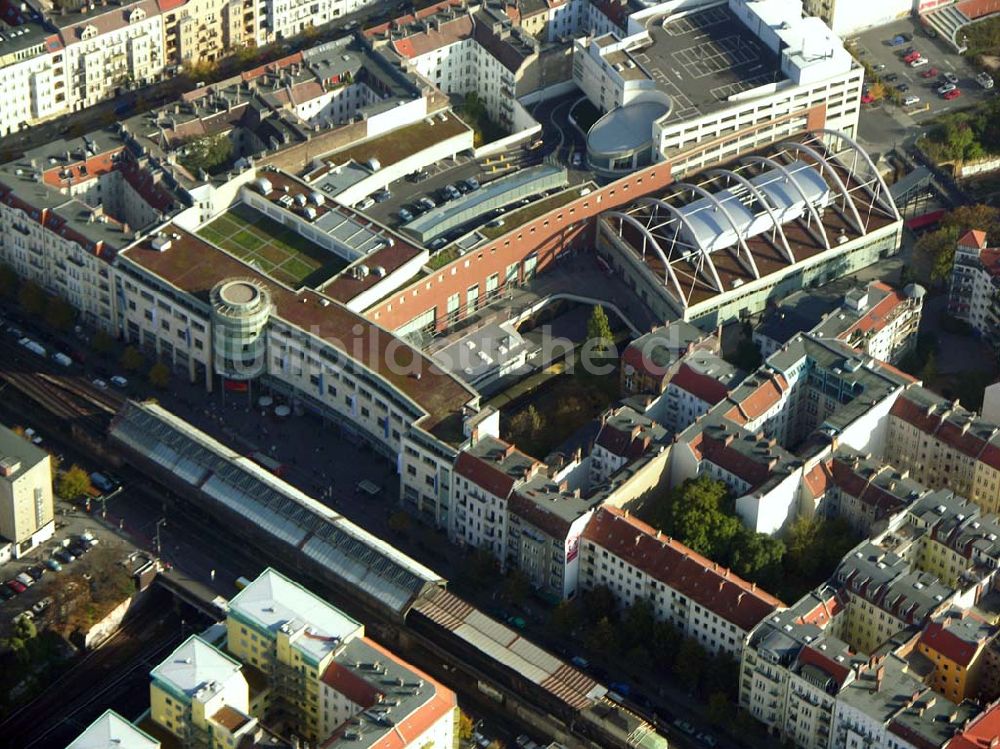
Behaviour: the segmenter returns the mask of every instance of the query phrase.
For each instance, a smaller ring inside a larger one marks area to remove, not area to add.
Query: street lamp
[[[155,538],[156,554],[158,558],[161,553],[161,544],[160,531],[161,527],[166,525],[167,521],[166,518],[162,518],[157,520],[155,530]]]

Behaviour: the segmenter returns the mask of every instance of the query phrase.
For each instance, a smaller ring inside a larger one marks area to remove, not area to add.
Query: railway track
[[[56,420],[64,422],[73,429],[78,429],[95,438],[104,439],[110,421],[124,402],[124,398],[113,392],[101,390],[79,374],[58,371],[54,363],[24,348],[8,337],[0,337],[0,380],[5,387],[14,389],[46,411]]]

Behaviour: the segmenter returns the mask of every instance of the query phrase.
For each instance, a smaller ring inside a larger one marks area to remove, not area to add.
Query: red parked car
[[[6,586],[11,590],[17,594],[24,593],[27,589],[27,587],[18,581],[13,579],[6,582]]]
[[[942,95],[944,100],[952,100],[960,97],[962,93],[960,89],[954,89]]]
[[[915,50],[902,58],[905,63],[911,63],[921,57],[921,53]]]
[[[928,79],[937,77],[941,72],[937,69],[932,67],[920,73],[920,76],[923,78]]]

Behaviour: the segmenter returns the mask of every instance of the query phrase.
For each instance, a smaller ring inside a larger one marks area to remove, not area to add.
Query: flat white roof
[[[112,710],[108,710],[83,731],[73,742],[68,745],[66,749],[160,749],[160,743],[130,723]]]
[[[151,677],[171,687],[177,691],[191,697],[203,687],[214,683],[223,684],[235,674],[241,671],[241,663],[195,635],[192,635],[169,656],[152,670]]]
[[[249,619],[265,629],[275,633],[286,623],[294,629],[307,628],[304,635],[296,640],[296,646],[318,662],[345,641],[360,633],[362,625],[316,595],[273,569],[269,568],[230,601],[230,613],[235,613]]]

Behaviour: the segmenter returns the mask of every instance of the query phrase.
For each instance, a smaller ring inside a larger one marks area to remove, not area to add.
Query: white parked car
[[[920,97],[913,95],[911,95],[906,97],[903,101],[904,106],[912,106],[918,104],[920,101]]]
[[[119,375],[115,375],[110,378],[111,384],[118,388],[122,389],[127,388],[128,384],[128,380],[123,376]]]
[[[956,89],[956,86],[952,83],[946,83],[937,88],[937,94],[943,95],[948,93]]]
[[[924,66],[928,64],[929,60],[926,58],[921,57],[914,60],[909,63],[910,68],[916,68]]]

